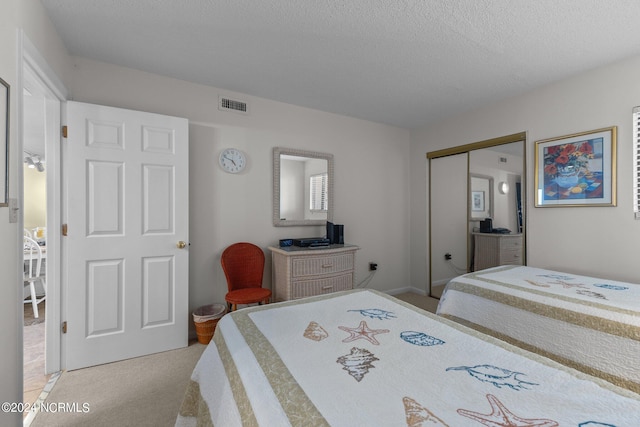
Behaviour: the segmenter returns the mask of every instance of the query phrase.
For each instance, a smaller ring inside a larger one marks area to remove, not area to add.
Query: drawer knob
[[[324,264],[323,263],[322,268],[330,268],[334,265],[330,264]]]
[[[323,286],[322,289],[324,290],[328,290],[333,289],[333,285],[328,285],[330,286]]]

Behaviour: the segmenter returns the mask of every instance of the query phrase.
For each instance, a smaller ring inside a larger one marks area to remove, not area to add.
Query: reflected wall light
[[[500,182],[498,188],[500,193],[503,194],[508,194],[509,190],[509,186],[507,182]]]

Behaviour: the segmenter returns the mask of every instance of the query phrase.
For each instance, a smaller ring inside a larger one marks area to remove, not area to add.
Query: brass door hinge
[[[64,321],[62,324],[62,325],[61,329],[63,334],[66,334],[67,332],[67,321]]]
[[[61,228],[62,236],[67,236],[68,230],[68,225],[63,223]]]
[[[62,134],[63,138],[67,138],[68,132],[68,128],[65,124],[65,126],[62,126]]]

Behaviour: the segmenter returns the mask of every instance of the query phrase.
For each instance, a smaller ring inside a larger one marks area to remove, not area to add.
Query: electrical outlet
[[[378,264],[373,262],[370,262],[369,265],[369,271],[376,271],[378,266]]]
[[[444,257],[446,261],[447,260],[451,260],[452,259],[452,255],[449,253],[445,253]]]

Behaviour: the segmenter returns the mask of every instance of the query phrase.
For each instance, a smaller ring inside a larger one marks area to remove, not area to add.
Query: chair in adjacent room
[[[46,278],[42,268],[42,261],[43,257],[41,248],[36,241],[29,237],[24,236],[24,254],[25,268],[23,280],[24,296],[24,304],[32,304],[33,312],[35,318],[39,318],[38,305],[46,299]],[[43,286],[39,296],[36,287],[37,282]]]
[[[265,256],[261,248],[251,243],[243,242],[239,242],[231,245],[224,250],[221,257],[221,264],[227,280],[228,290],[225,299],[229,307],[230,311],[236,310],[238,304],[268,303],[272,294],[270,290],[262,287],[263,276],[265,260]]]

